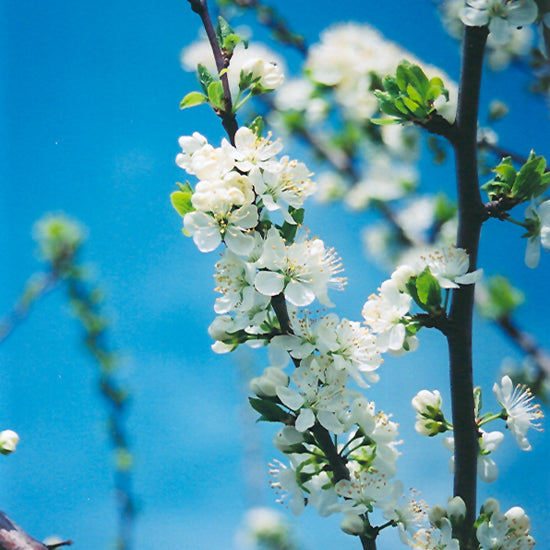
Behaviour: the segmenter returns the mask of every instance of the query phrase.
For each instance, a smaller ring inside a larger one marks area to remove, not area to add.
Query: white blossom
[[[333,305],[328,296],[328,287],[333,286],[339,289],[343,288],[346,279],[336,276],[341,270],[341,264],[333,251],[325,248],[323,241],[316,239],[297,242],[287,246],[276,228],[270,228],[265,242],[264,251],[258,262],[259,271],[255,279],[255,285],[257,290],[264,295],[271,296],[284,292],[286,299],[295,306],[308,306],[316,297],[322,303],[329,306]]]
[[[482,550],[530,550],[535,544],[533,537],[529,534],[530,530],[530,520],[521,507],[514,507],[510,509],[503,515],[500,509],[498,502],[494,499],[488,499],[482,507],[482,511],[488,518],[477,526],[476,536],[481,546]]]
[[[479,269],[473,272],[468,272],[470,263],[468,254],[464,249],[453,246],[449,246],[433,252],[422,259],[426,266],[429,267],[431,273],[437,280],[441,287],[446,289],[459,288],[459,285],[472,284],[478,281],[482,275],[482,270]]]
[[[282,144],[280,140],[275,141],[271,141],[267,138],[258,137],[250,128],[244,126],[239,128],[235,134],[235,146],[226,145],[228,149],[234,158],[236,167],[243,172],[248,172],[255,167],[260,167],[264,168],[268,167],[274,163],[274,157],[282,150]]]
[[[260,57],[258,58],[251,58],[244,62],[241,68],[241,72],[245,75],[250,75],[254,80],[258,79],[255,85],[259,86],[265,90],[273,90],[279,87],[284,82],[284,76],[279,65],[273,61],[267,61]]]
[[[489,455],[496,450],[504,438],[504,434],[498,431],[488,432],[481,431],[481,436],[479,439],[479,446],[477,462],[477,473],[479,478],[486,483],[490,483],[496,480],[498,476],[498,468],[495,462]],[[454,437],[450,437],[444,438],[443,443],[447,449],[454,453]],[[450,471],[454,473],[454,455],[450,462]]]
[[[377,344],[381,352],[389,350],[397,351],[402,349],[406,340],[406,329],[402,319],[410,310],[412,299],[409,295],[399,291],[397,286],[392,280],[388,280],[381,284],[379,295],[371,295],[364,305],[362,312],[365,322],[377,335]]]
[[[510,40],[514,29],[528,25],[534,22],[538,13],[538,9],[534,0],[466,0],[466,4],[462,16],[462,20],[466,26],[489,26],[489,30],[495,41],[500,44],[505,44]]]
[[[534,398],[529,389],[525,386],[518,385],[514,388],[512,381],[509,376],[504,376],[501,380],[501,384],[495,383],[492,390],[505,411],[506,417],[506,425],[514,437],[519,447],[523,450],[531,450],[531,446],[525,435],[529,428],[540,430],[540,424],[534,421],[543,417],[543,414],[538,404],[533,403]]]
[[[414,539],[410,544],[411,547],[421,550],[459,550],[459,540],[452,538],[452,527],[450,521],[446,518],[442,518],[439,530],[434,527],[427,529],[421,529],[415,534]]]
[[[525,256],[525,262],[528,267],[533,268],[537,267],[540,257],[540,244],[548,251],[550,248],[550,200],[543,201],[538,207],[534,198],[527,208],[525,214],[526,223],[531,224]]]
[[[255,205],[247,205],[236,209],[209,213],[198,211],[189,212],[184,217],[184,228],[187,233],[192,236],[195,243],[201,252],[209,252],[215,250],[223,240],[231,251],[239,255],[248,255],[254,247],[255,243],[254,237],[248,232],[258,224],[258,213]]]

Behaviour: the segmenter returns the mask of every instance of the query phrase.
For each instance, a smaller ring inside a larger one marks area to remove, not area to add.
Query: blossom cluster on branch
[[[456,87],[439,74],[397,57],[403,53],[365,26],[351,24],[328,31],[319,46],[310,48],[304,80],[283,83],[283,79],[262,56],[231,67],[236,50],[225,52],[223,33],[229,26],[220,20],[217,31],[218,43],[210,39],[218,69],[220,56],[225,59],[219,85],[200,60],[197,69],[205,100],[221,118],[229,138],[216,148],[199,133],[182,137],[176,163],[198,182],[180,184],[171,201],[183,219],[184,231],[204,253],[226,245],[215,271],[217,298],[214,308],[218,315],[209,328],[214,351],[225,354],[243,344],[268,348],[269,366],[250,382],[250,403],[264,421],[283,424],[273,442],[288,460],[271,463],[272,485],[296,515],[310,505],[322,516],[343,513],[342,530],[360,537],[364,548],[370,548],[382,530],[396,526],[404,543],[422,549],[458,549],[465,540],[477,539],[477,547],[486,550],[531,547],[528,516],[518,507],[501,514],[497,502],[488,500],[474,523],[464,501],[457,496],[445,507],[431,507],[404,493],[396,471],[398,425],[361,391],[378,381],[385,352],[397,356],[416,350],[421,328],[436,328],[448,337],[455,331],[448,305],[462,289],[478,282],[483,272],[471,266],[468,252],[452,243],[436,244],[443,226],[454,218],[454,209],[441,205],[435,235],[420,248],[385,206],[388,196],[380,198],[378,189],[365,201],[377,204],[397,230],[408,255],[362,306],[363,323],[301,309],[316,301],[330,308],[329,288],[343,289],[345,281],[337,254],[303,229],[304,200],[318,188],[304,163],[281,156],[282,142],[264,134],[262,117],[232,131],[228,121],[245,103],[211,93],[228,79],[239,98],[287,87],[294,95],[292,101],[282,90],[275,98],[279,119],[268,119],[278,128],[285,127],[311,141],[333,166],[356,183],[364,164],[353,165],[360,143],[369,143],[371,151],[390,151],[384,129],[395,123],[411,123],[456,144],[459,130],[454,122]],[[504,436],[500,431],[486,432],[480,428],[490,421],[503,420],[523,451],[530,448],[526,435],[528,428],[540,429],[536,420],[542,416],[527,388],[515,388],[509,376],[493,389],[503,411],[480,416],[481,390],[474,391],[479,477],[487,483],[495,479],[498,469],[490,456]],[[491,217],[510,220],[507,210],[540,195],[549,187],[542,160],[533,153],[518,172],[505,160],[495,179],[485,186],[491,200],[479,224]],[[534,21],[521,0],[497,13],[480,1],[470,0],[461,17],[467,25],[486,26],[500,43],[507,32],[499,18],[512,26]],[[424,390],[413,399],[418,431],[431,436],[455,429],[442,413],[439,392]],[[329,124],[335,104],[343,119],[340,147],[332,151],[307,131],[308,124]],[[520,222],[533,240],[540,235],[546,244],[546,225],[538,213],[538,221]],[[352,122],[359,128],[360,140],[348,133]],[[404,187],[388,200],[406,196],[411,188]],[[445,446],[455,452],[455,438],[445,438]],[[203,3],[201,15],[208,32],[208,14]],[[388,63],[374,53],[390,51]],[[253,88],[264,79],[271,84]],[[294,368],[290,374],[285,369],[290,361]],[[182,107],[193,106],[185,98]],[[384,48],[373,47],[377,40]]]

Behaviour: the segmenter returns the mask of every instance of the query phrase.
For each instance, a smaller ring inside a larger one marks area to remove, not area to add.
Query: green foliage
[[[200,92],[194,91],[189,93],[184,97],[180,103],[180,108],[183,109],[191,107],[205,103],[208,101],[208,97]]]
[[[276,403],[268,398],[259,398],[249,397],[249,402],[253,409],[260,413],[259,421],[278,422],[285,422],[291,418],[291,415],[285,411]]]
[[[289,208],[289,212],[292,217],[296,222],[296,224],[292,224],[285,221],[280,228],[281,235],[288,244],[294,242],[298,227],[303,223],[304,217],[304,208],[296,209],[290,206]]]
[[[437,314],[441,313],[441,288],[436,278],[431,273],[427,266],[422,273],[415,277],[411,277],[407,283],[407,290],[417,305],[425,311],[431,314]]]
[[[193,192],[193,190],[188,182],[184,183],[186,184],[177,183],[179,190],[171,193],[170,198],[172,205],[177,212],[183,217],[188,213],[194,211],[195,209],[192,204],[191,199]]]
[[[219,16],[216,31],[216,36],[221,50],[224,56],[228,58],[231,57],[236,46],[241,42],[247,47],[247,41],[243,40],[243,38],[237,34],[223,17]]]
[[[482,188],[488,195],[491,201],[506,201],[511,207],[529,200],[533,197],[537,197],[545,191],[550,185],[550,173],[546,173],[546,161],[544,157],[540,156],[536,156],[535,152],[531,151],[530,155],[519,171],[514,168],[511,157],[504,158],[499,165],[491,170],[496,174],[495,178],[484,184]]]
[[[507,278],[501,275],[495,275],[487,280],[483,287],[481,292],[478,293],[480,297],[477,301],[478,309],[481,315],[487,318],[496,320],[508,317],[515,312],[518,306],[524,302],[525,296],[523,292],[513,286]]]
[[[199,82],[204,93],[208,96],[208,89],[210,84],[215,80],[208,70],[205,66],[199,63],[197,67],[197,74]]]
[[[440,78],[436,77],[429,79],[420,67],[405,60],[398,65],[395,76],[386,76],[383,81],[384,91],[378,90],[374,92],[380,102],[380,110],[391,117],[391,119],[373,119],[372,122],[379,124],[386,124],[410,122],[421,122],[426,120],[437,111],[434,106],[435,100],[442,96],[448,101],[449,94]]]
[[[261,116],[257,116],[248,126],[254,133],[255,134],[257,138],[261,138],[263,134],[264,128],[264,121],[262,117]]]

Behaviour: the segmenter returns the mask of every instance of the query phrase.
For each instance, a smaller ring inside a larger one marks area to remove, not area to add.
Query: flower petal
[[[269,271],[260,271],[256,276],[254,282],[254,286],[261,294],[269,296],[274,296],[280,293],[284,287],[284,276],[280,273]]]

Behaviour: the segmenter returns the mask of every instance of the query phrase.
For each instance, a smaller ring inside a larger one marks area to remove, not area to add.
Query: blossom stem
[[[224,95],[224,109],[217,113],[221,120],[231,142],[234,146],[234,140],[235,134],[238,129],[238,124],[233,110],[231,94],[228,80],[227,71],[223,71],[228,67],[228,61],[224,56],[221,50],[207,5],[207,0],[188,0],[191,5],[191,9],[200,16],[208,38],[214,57],[219,76],[222,83]]]
[[[466,518],[458,536],[461,550],[468,550],[472,548],[473,527],[476,514],[477,467],[478,441],[479,436],[474,413],[472,347],[472,330],[474,295],[474,284],[454,289],[449,314],[449,322],[452,329],[447,334],[449,352],[452,410],[455,444],[454,496],[460,496],[466,505]],[[486,27],[465,27],[456,125],[456,135],[453,141],[456,163],[459,223],[456,246],[467,250],[470,260],[470,271],[475,270],[484,209],[479,190],[477,159],[477,126],[483,55],[488,32]]]

